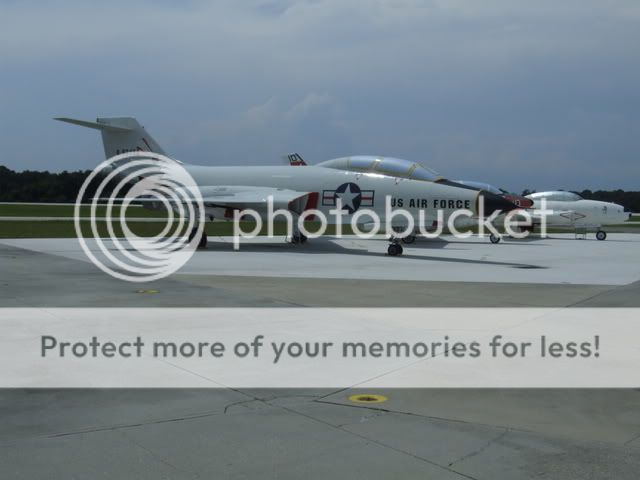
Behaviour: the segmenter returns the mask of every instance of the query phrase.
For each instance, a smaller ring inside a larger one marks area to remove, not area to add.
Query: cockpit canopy
[[[318,163],[316,166],[341,170],[369,173],[374,173],[403,178],[435,182],[445,179],[432,170],[418,163],[402,159],[390,157],[368,156],[353,156],[333,159]]]
[[[540,200],[544,198],[548,201],[566,201],[568,202],[582,200],[583,198],[579,195],[573,192],[563,191],[550,191],[546,192],[540,192],[531,194],[526,197],[535,200]]]

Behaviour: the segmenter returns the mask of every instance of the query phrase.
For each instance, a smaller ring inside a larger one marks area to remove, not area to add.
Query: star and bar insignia
[[[322,205],[333,207],[337,205],[337,200],[340,199],[343,210],[347,210],[350,215],[361,207],[373,207],[374,203],[374,190],[361,190],[357,184],[350,182],[341,185],[335,190],[323,190],[322,197]]]

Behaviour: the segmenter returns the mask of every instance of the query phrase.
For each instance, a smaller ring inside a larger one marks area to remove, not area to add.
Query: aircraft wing
[[[269,197],[273,197],[273,209],[287,209],[300,214],[308,206],[315,209],[315,205],[308,205],[310,202],[317,201],[317,193],[313,192],[306,192],[268,187],[236,186],[218,186],[214,187],[201,187],[201,192],[205,206],[223,208],[265,210],[268,205]]]
[[[284,209],[301,214],[306,208],[316,208],[318,196],[317,192],[305,192],[267,187],[245,186],[208,186],[199,188],[203,203],[205,207],[229,209],[253,209],[263,213],[268,207],[269,198],[273,197],[273,210]],[[132,203],[152,206],[160,206],[160,202],[155,198],[137,197]],[[130,199],[126,197],[121,198],[101,198],[96,200],[102,202],[114,201],[121,202]],[[195,196],[187,192],[176,196],[176,198],[185,199],[193,198],[195,203]],[[166,199],[171,204],[175,199]],[[190,200],[183,200],[183,204]]]

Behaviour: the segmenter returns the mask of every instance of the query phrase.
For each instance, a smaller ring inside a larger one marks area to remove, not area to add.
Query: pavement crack
[[[276,400],[296,398],[307,399],[315,399],[319,398],[319,395],[307,394],[287,394],[283,395],[275,395],[268,398],[264,397],[266,398],[259,399],[266,402],[271,402]]]
[[[570,304],[567,305],[563,308],[572,308],[577,307],[584,303],[588,302],[600,296],[608,294],[609,294],[621,287],[620,286],[616,286],[611,288],[604,291],[601,291],[592,295]]]
[[[340,427],[308,414],[303,413],[281,405],[280,408],[290,413],[298,415],[336,430],[359,438],[365,441],[413,458],[422,462],[469,480],[480,480],[475,477],[469,475],[455,470],[446,465],[443,465],[409,451],[396,447],[366,436]]]
[[[637,440],[639,440],[640,438],[640,433],[638,433],[630,438],[628,441],[624,442],[624,444],[622,445],[629,446]]]
[[[243,400],[231,403],[225,406],[224,409],[223,414],[227,414],[229,409],[238,406],[244,406],[247,404],[254,402],[258,400],[252,399],[246,399],[248,400]]]
[[[414,417],[437,421],[457,423],[467,425],[482,426],[497,429],[506,429],[512,431],[516,431],[530,433],[530,430],[504,425],[496,425],[479,422],[443,417],[428,415],[385,408],[366,405],[354,405],[326,400],[318,399],[314,402],[325,404],[350,408],[355,408],[380,411],[382,412]]]
[[[123,424],[104,426],[57,433],[47,434],[38,437],[43,438],[56,438],[94,433],[100,432],[121,430],[153,425],[157,425],[175,422],[179,422],[205,418],[220,415],[223,413],[217,411],[178,417],[153,420],[152,421]]]
[[[343,433],[360,438],[366,442],[374,444],[379,446],[411,457],[422,462],[470,480],[480,480],[475,477],[469,475],[455,470],[446,465],[442,465],[438,463],[413,453],[354,432],[308,414],[306,414],[285,406],[268,403],[273,400],[266,400],[249,393],[241,390],[232,388],[232,390],[247,397],[251,400],[258,401],[270,406],[307,419]],[[351,405],[342,404],[316,399],[314,401],[321,403],[331,404],[344,407],[350,407]],[[390,410],[363,406],[359,408],[365,408],[369,410],[375,410],[386,413],[396,413]],[[327,397],[322,395],[321,399]],[[283,398],[291,395],[284,395]],[[354,405],[353,407],[360,407]]]
[[[133,439],[128,435],[122,431],[121,436],[134,445],[144,451],[148,453],[152,458],[174,470],[191,476],[195,479],[200,477],[200,474],[186,470],[175,465],[159,455],[155,452]]]
[[[347,422],[337,425],[338,428],[341,428],[350,426],[364,423],[381,416],[391,413],[383,410],[379,410],[374,412],[367,415],[360,416],[359,422]]]
[[[468,459],[480,454],[489,448],[494,443],[499,441],[509,433],[510,429],[507,428],[496,437],[487,441],[484,445],[477,449],[465,455],[464,455],[448,464],[449,467],[451,467],[455,464],[463,462]]]

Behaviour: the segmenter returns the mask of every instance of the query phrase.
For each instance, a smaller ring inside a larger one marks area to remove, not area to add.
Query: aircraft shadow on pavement
[[[380,239],[371,239],[378,240],[379,250],[371,251],[365,248],[362,244],[358,245],[358,241],[354,240],[352,245],[344,245],[327,238],[316,238],[302,245],[294,245],[286,242],[278,243],[241,243],[238,252],[267,253],[280,253],[327,254],[339,254],[375,257],[387,257],[386,248],[386,240]],[[470,264],[503,266],[524,269],[541,269],[546,267],[524,263],[506,262],[449,257],[416,255],[412,255],[411,251],[418,245],[418,249],[430,248],[426,246],[421,248],[419,243],[403,246],[405,254],[394,258],[399,261],[408,260],[430,261]],[[209,237],[209,242],[206,250],[197,250],[199,254],[222,252],[229,252],[233,248],[232,243],[215,241],[215,237]],[[442,245],[436,248],[446,247],[446,241],[439,241]]]
[[[495,245],[497,249],[505,245],[511,246],[524,244],[536,246],[543,246],[548,245],[540,242],[545,239],[537,238],[533,238],[529,237],[522,239],[515,239],[507,237],[503,237],[499,244]],[[491,244],[487,236],[486,240],[480,243],[467,240],[463,239],[458,239],[446,240],[444,244],[478,245]],[[418,245],[424,241],[423,239],[418,239],[415,244],[410,245],[413,246]],[[470,237],[473,238],[478,238],[476,237]]]
[[[560,240],[564,241],[585,242],[585,241],[590,242],[615,243],[639,243],[635,240],[627,239],[618,239],[609,237],[603,241],[597,240],[593,235],[589,237],[585,238],[575,238],[571,236],[567,236],[561,237],[550,234],[546,238],[536,237],[532,237],[532,240],[542,241],[547,240],[560,241]]]

